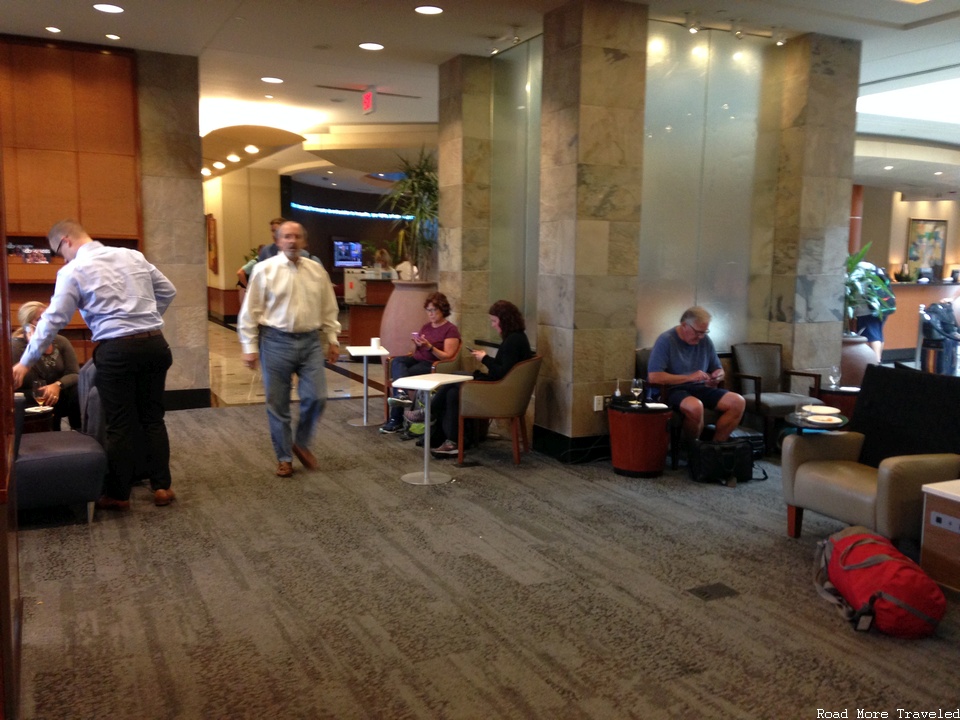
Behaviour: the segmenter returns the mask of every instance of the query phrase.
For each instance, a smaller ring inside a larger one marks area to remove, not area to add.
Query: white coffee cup
[[[371,338],[370,343],[371,347],[375,349],[379,349],[381,346],[381,342],[379,337],[375,337]]]

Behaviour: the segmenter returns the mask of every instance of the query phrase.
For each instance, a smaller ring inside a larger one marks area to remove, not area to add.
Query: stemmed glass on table
[[[630,390],[632,395],[634,396],[634,403],[638,402],[643,392],[643,380],[640,378],[634,378],[632,381]]]
[[[841,374],[839,366],[833,365],[830,369],[828,376],[828,381],[831,388],[835,388],[839,385],[841,378]]]

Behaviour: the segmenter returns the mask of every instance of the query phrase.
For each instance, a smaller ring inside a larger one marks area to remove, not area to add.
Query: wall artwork
[[[933,280],[941,280],[943,276],[943,270],[945,259],[947,231],[947,221],[943,220],[919,219],[910,218],[909,223],[907,242],[907,262],[911,277],[927,277]]]
[[[209,269],[213,274],[218,274],[218,257],[216,220],[213,214],[206,214],[206,221],[207,245],[208,265]]]

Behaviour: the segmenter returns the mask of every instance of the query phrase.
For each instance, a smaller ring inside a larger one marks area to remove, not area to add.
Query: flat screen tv
[[[362,248],[361,243],[341,240],[333,240],[334,258],[334,266],[338,268],[351,267],[362,267]]]

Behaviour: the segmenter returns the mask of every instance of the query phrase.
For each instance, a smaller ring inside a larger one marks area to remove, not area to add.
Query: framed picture
[[[906,255],[910,273],[913,277],[930,276],[935,280],[941,280],[943,276],[943,270],[945,259],[947,228],[947,221],[943,220],[921,219],[910,219],[908,228],[907,247]]]
[[[206,214],[207,249],[209,270],[214,274],[218,274],[218,257],[216,220],[213,214]]]

